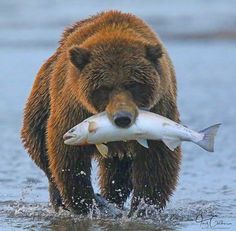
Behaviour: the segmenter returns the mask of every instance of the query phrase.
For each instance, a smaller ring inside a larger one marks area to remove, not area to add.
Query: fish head
[[[81,123],[72,128],[66,133],[65,133],[63,137],[64,141],[64,144],[69,145],[83,145],[87,144],[87,140],[88,134],[89,122],[87,121],[85,121]]]

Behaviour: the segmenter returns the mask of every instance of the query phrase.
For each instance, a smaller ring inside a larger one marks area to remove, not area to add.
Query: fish
[[[146,148],[149,148],[147,140],[157,140],[162,141],[172,152],[184,141],[192,142],[209,152],[214,152],[214,139],[221,124],[219,123],[211,126],[198,132],[178,123],[158,114],[149,111],[138,109],[138,115],[134,124],[127,128],[122,128],[118,127],[110,121],[106,112],[105,111],[94,115],[86,119],[66,132],[63,137],[65,145],[95,145],[102,156],[107,157],[108,155],[108,148],[106,143],[116,141],[125,141],[136,140],[141,145]]]

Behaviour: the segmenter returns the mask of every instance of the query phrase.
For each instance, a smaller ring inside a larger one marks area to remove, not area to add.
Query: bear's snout
[[[106,109],[108,116],[112,123],[121,128],[127,128],[131,126],[135,121],[138,114],[138,109],[132,98],[131,94],[127,91],[115,91],[111,96],[109,100],[109,102],[106,108]]]
[[[132,122],[132,117],[133,117],[131,113],[126,111],[119,111],[121,112],[117,112],[113,117],[114,122],[118,127],[125,128],[130,126]]]

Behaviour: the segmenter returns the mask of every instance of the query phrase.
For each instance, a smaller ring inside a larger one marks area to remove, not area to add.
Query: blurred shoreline
[[[44,0],[40,1],[16,1],[0,0],[0,47],[24,47],[26,48],[31,47],[54,48],[57,44],[65,27],[67,27],[80,20],[105,10],[115,9],[134,14],[146,21],[160,37],[164,41],[225,41],[236,42],[236,1],[231,0],[223,1],[219,0],[211,1],[213,0],[205,1],[183,0],[174,2],[169,0],[150,0],[146,5],[140,0],[136,0],[134,4],[131,0],[121,0],[118,2],[113,2],[106,0],[100,3],[95,0],[90,0],[89,4],[85,4],[80,1],[73,0],[68,3],[58,0],[48,2]]]
[[[147,20],[146,21],[151,27],[160,37],[163,41],[174,42],[187,42],[191,41],[195,42],[208,41],[214,42],[216,41],[223,42],[221,41],[230,42],[236,42],[236,26],[235,30],[227,29],[222,29],[214,31],[208,31],[190,32],[168,31],[164,31],[158,30],[158,26],[162,25],[153,24]],[[36,33],[42,35],[36,38],[27,38],[23,37],[13,38],[0,39],[0,47],[5,48],[52,48],[57,47],[58,43],[63,32],[65,27],[72,25],[70,23],[65,26],[60,26],[57,30],[59,37],[54,39],[49,37],[44,37],[44,30],[38,30]],[[48,31],[54,33],[55,29],[53,27],[51,31],[49,27]],[[11,30],[8,30],[4,33],[8,34],[12,34]],[[16,33],[17,29],[11,29]],[[28,32],[31,30],[27,27]],[[21,32],[23,31],[18,31]]]

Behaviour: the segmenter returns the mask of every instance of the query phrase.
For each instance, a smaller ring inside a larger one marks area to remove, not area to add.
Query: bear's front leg
[[[61,122],[57,121],[57,118],[49,117],[47,133],[48,132],[47,140],[48,150],[48,154],[51,173],[54,180],[59,190],[66,208],[78,214],[87,214],[90,210],[95,200],[94,192],[92,186],[90,178],[91,172],[91,154],[94,150],[93,146],[84,147],[72,146],[68,146],[64,144],[63,139],[63,134],[73,126],[71,125],[66,126]]]
[[[132,189],[132,185],[130,177],[131,173],[131,169],[132,161],[129,157],[125,156],[124,155],[123,159],[119,159],[118,157],[113,157],[105,159],[103,158],[99,158],[99,165],[100,169],[99,173],[100,179],[100,185],[102,196],[108,200],[110,202],[115,203],[118,207],[122,209],[124,204]]]
[[[60,193],[56,185],[52,179],[51,178],[50,176],[49,185],[49,195],[50,201],[52,206],[56,213],[57,212],[58,212],[60,207],[64,209],[65,209],[64,205],[63,205]]]
[[[181,156],[181,152],[179,147],[174,151],[169,150],[162,142],[154,141],[149,141],[149,150],[139,145],[135,145],[135,153],[132,170],[133,196],[131,206],[131,210],[130,215],[133,215],[136,210],[136,216],[144,216],[149,215],[149,212],[152,213],[152,210],[148,211],[148,205],[151,205],[156,211],[163,209],[168,201],[170,196],[173,192],[176,186],[180,164]]]

